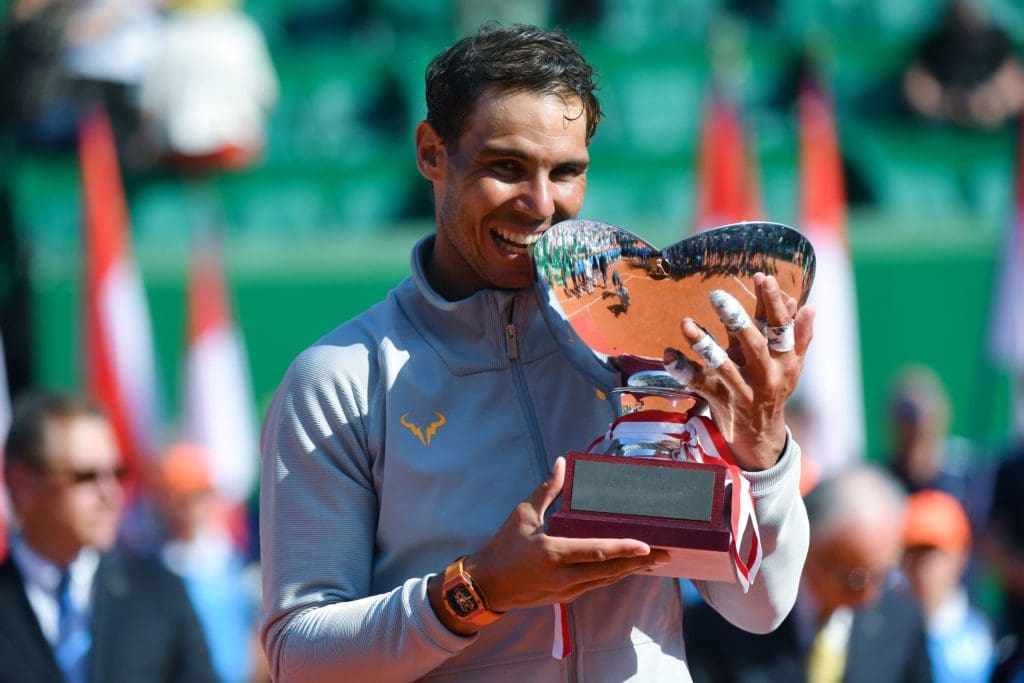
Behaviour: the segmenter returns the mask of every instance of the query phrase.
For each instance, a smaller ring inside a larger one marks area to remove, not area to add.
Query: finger
[[[787,310],[786,299],[780,289],[776,280],[773,276],[765,276],[761,286],[759,299],[763,302],[765,319],[770,326],[781,326],[789,322],[791,318]]]
[[[798,303],[795,298],[791,297],[786,300],[786,307],[788,315],[792,318],[795,317],[798,310]]]
[[[651,555],[651,547],[644,542],[634,539],[596,539],[562,538],[553,549],[562,564],[569,565],[598,564],[626,558],[642,558]]]
[[[600,571],[594,575],[585,574],[586,578],[566,587],[566,593],[563,601],[568,602],[591,590],[613,584],[631,575],[648,573],[653,569],[669,563],[669,555],[666,551],[658,550],[659,555],[653,555],[648,558],[616,561],[603,564],[599,566]]]
[[[701,330],[691,318],[685,318],[681,325],[681,330],[685,339],[690,343],[692,349],[704,364],[704,370],[714,370],[723,365],[728,359],[726,352],[720,347],[710,335]]]
[[[762,321],[766,320],[766,315],[763,300],[762,288],[765,277],[763,273],[759,272],[754,274],[753,278],[754,280],[756,305],[755,310],[755,319]]]
[[[812,306],[805,305],[796,313],[795,320],[795,352],[800,358],[805,355],[813,336],[813,323],[816,312]]]
[[[670,347],[665,349],[663,356],[663,360],[666,371],[683,386],[690,387],[694,386],[694,381],[699,371],[699,367],[683,355],[679,350]]]
[[[794,320],[790,313],[795,303],[792,298],[783,293],[774,277],[766,276],[762,284],[761,291],[766,313],[766,324],[764,332],[767,342],[767,346],[774,356],[792,351],[795,347],[794,326]]]
[[[534,492],[527,501],[537,512],[541,520],[547,509],[561,493],[564,484],[565,468],[565,458],[560,456],[555,461],[551,474]]]
[[[769,356],[765,339],[761,332],[754,326],[749,315],[741,303],[725,290],[713,290],[709,296],[710,301],[729,333],[731,339],[738,343],[739,362],[734,354],[734,345],[730,345],[730,357],[738,365],[746,365],[751,361],[754,368],[762,367],[767,363]]]

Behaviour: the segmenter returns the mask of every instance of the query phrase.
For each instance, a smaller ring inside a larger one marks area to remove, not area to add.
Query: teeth
[[[511,244],[525,248],[535,243],[541,237],[541,233],[533,233],[523,234],[514,232],[499,228],[495,231],[498,235]]]

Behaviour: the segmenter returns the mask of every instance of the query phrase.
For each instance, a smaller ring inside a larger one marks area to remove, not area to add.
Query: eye
[[[555,168],[552,172],[552,178],[556,180],[563,181],[573,180],[586,174],[586,167],[578,164],[566,164]]]
[[[506,176],[510,176],[515,175],[521,172],[522,166],[520,162],[514,159],[500,159],[494,161],[490,164],[490,168],[500,174]]]

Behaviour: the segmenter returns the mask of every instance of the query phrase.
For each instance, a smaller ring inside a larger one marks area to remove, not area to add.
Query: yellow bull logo
[[[432,440],[438,429],[446,423],[446,419],[444,415],[434,410],[434,414],[438,419],[430,423],[427,427],[424,436],[424,431],[416,424],[408,420],[409,413],[403,414],[400,418],[400,423],[419,439],[424,446],[429,447]]]

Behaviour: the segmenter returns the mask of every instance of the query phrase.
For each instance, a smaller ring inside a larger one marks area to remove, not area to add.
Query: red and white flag
[[[745,145],[743,127],[737,108],[717,89],[713,89],[705,106],[700,150],[696,226],[698,232],[734,222],[760,219],[762,215],[756,160],[749,156]]]
[[[201,446],[210,459],[209,468],[215,489],[228,503],[243,503],[255,487],[259,460],[257,441],[258,431],[249,366],[241,334],[233,322],[219,249],[213,239],[199,238],[194,246],[188,286],[188,344],[183,413],[185,440]]]
[[[817,260],[816,276],[809,299],[817,313],[814,325],[814,339],[808,352],[797,395],[808,415],[806,432],[800,437],[805,454],[818,464],[820,476],[827,477],[862,457],[865,445],[864,415],[859,332],[854,275],[847,244],[845,192],[839,143],[832,106],[819,84],[809,81],[803,85],[799,98],[800,177],[801,181],[800,218],[802,230],[814,247]]]
[[[7,435],[11,420],[11,406],[2,335],[0,333],[0,563],[6,558],[8,546],[8,527],[7,522],[10,513],[10,509],[6,486],[3,475],[4,469],[4,451]]]
[[[1011,220],[1006,233],[990,316],[989,347],[991,358],[996,365],[1006,369],[1012,374],[1016,390],[1014,413],[1014,426],[1018,434],[1024,434],[1024,118],[1022,116],[1018,144],[1016,190],[1015,204]]]
[[[144,459],[155,452],[159,400],[151,322],[140,273],[133,256],[128,217],[112,130],[105,111],[96,108],[86,116],[81,125],[79,142],[85,218],[85,312],[84,316],[85,384],[87,393],[107,410],[115,429],[126,465],[137,471]]]

